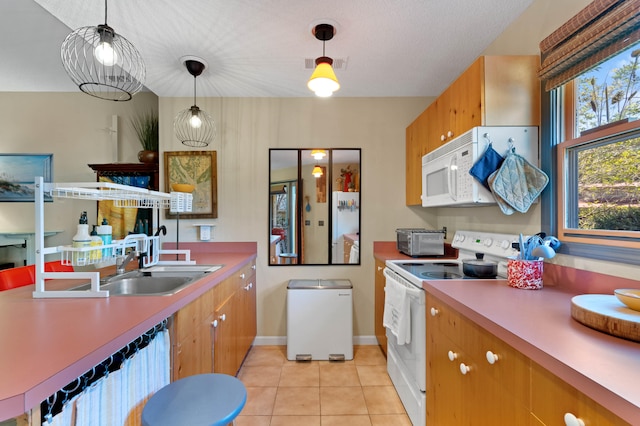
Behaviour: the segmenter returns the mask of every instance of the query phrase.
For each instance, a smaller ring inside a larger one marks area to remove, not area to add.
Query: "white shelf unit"
[[[192,194],[180,193],[166,193],[106,182],[80,183],[44,183],[43,177],[35,177],[35,284],[34,298],[65,298],[108,297],[110,292],[99,289],[100,272],[44,272],[44,255],[60,253],[63,265],[84,266],[101,263],[112,264],[118,256],[124,256],[128,250],[134,250],[140,253],[147,253],[142,259],[143,267],[169,263],[192,264],[189,250],[160,250],[159,236],[148,236],[144,234],[133,234],[107,245],[78,248],[70,246],[44,247],[44,194],[59,198],[67,198],[98,201],[103,200],[113,200],[116,206],[127,208],[151,208],[155,209],[172,208],[181,203],[191,206]],[[90,289],[85,291],[67,290],[45,290],[46,279],[88,279],[92,282]],[[180,254],[184,256],[183,260],[167,262],[160,261],[160,254]],[[100,255],[91,256],[94,251],[99,251]],[[77,256],[78,253],[88,253],[82,256]],[[82,262],[76,262],[80,258]]]

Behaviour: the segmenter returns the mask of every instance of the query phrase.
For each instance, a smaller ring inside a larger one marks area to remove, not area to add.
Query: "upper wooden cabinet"
[[[476,126],[515,125],[540,125],[540,85],[536,74],[539,64],[539,56],[481,56],[433,102],[406,130],[406,205],[421,205],[421,176],[422,156]]]

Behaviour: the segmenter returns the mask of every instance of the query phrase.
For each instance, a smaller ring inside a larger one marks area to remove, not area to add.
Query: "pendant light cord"
[[[198,106],[196,104],[196,88],[197,90],[196,79],[198,77],[194,76],[194,106]]]
[[[107,26],[107,4],[108,0],[105,0],[105,26]]]

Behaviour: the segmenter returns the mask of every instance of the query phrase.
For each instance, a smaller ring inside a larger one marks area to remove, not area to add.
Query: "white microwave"
[[[438,148],[422,157],[422,193],[421,198],[423,207],[456,206],[472,206],[485,204],[496,204],[492,193],[473,177],[469,172],[473,165],[482,155],[491,141],[494,150],[505,157],[511,148],[535,166],[539,165],[538,127],[533,126],[483,126],[474,128]]]

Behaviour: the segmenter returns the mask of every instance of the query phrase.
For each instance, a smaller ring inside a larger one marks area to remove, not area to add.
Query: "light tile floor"
[[[379,346],[354,346],[354,360],[342,362],[315,361],[302,363],[286,360],[286,346],[253,346],[237,376],[247,387],[248,396],[246,405],[235,421],[236,426],[399,426],[412,426],[410,421],[386,371],[386,361]]]

